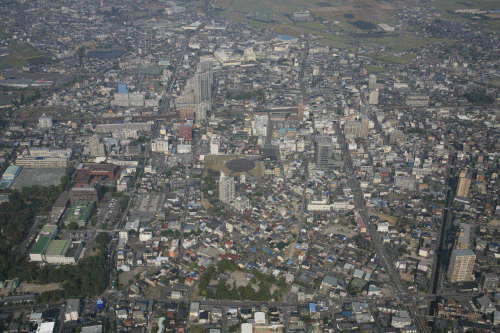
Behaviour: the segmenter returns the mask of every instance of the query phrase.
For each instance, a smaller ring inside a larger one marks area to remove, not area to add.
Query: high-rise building
[[[472,250],[468,249],[456,249],[452,251],[452,253],[448,270],[448,278],[452,283],[457,282],[465,282],[474,280],[474,276],[473,271],[476,258],[475,254]]]
[[[195,103],[199,103],[211,100],[211,94],[213,79],[213,70],[211,61],[203,61],[198,64],[196,73],[194,77],[194,97]]]
[[[460,178],[457,190],[457,196],[460,197],[467,198],[469,194],[470,184],[471,186],[471,181],[469,177],[467,176],[466,172],[461,172],[460,174]]]
[[[53,121],[52,117],[48,116],[47,117],[44,113],[40,118],[39,116],[39,127],[43,129],[46,128],[51,128],[53,125]]]
[[[202,72],[200,73],[196,73],[194,79],[194,95],[195,103],[200,103],[206,101],[211,101],[211,88],[212,84],[211,77],[211,72]]]
[[[376,89],[377,83],[377,77],[375,75],[371,74],[369,77],[368,88],[371,89]]]
[[[480,280],[480,284],[479,285],[482,291],[486,291],[490,292],[492,291],[496,291],[499,279],[498,275],[495,273],[489,273],[483,272]]]
[[[103,143],[98,135],[93,135],[89,140],[90,155],[93,156],[101,157],[106,156],[106,151],[104,143]]]
[[[224,174],[226,173],[221,172],[219,182],[219,200],[224,203],[228,203],[234,199],[235,197],[235,182],[233,177],[228,177]]]

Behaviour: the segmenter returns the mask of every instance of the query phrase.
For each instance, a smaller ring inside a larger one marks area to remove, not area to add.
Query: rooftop
[[[70,241],[66,240],[53,240],[50,244],[45,253],[46,256],[62,256],[66,254],[70,245]]]

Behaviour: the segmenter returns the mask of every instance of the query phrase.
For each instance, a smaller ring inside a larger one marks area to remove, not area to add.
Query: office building
[[[471,181],[466,172],[461,172],[460,175],[459,183],[457,189],[457,197],[467,198],[469,194],[470,184],[471,186]]]
[[[481,276],[480,282],[479,285],[482,291],[485,292],[489,292],[496,291],[499,279],[498,275],[495,273],[489,273],[483,272]]]
[[[228,177],[222,172],[221,171],[219,182],[219,200],[224,203],[228,203],[234,199],[235,195],[235,182],[233,177]]]
[[[104,143],[103,143],[98,135],[94,135],[89,139],[89,143],[90,155],[96,157],[102,157],[106,156],[106,149]]]
[[[474,276],[473,271],[476,258],[475,254],[472,250],[468,249],[455,249],[452,253],[449,265],[448,272],[448,279],[453,283],[457,282],[461,282],[474,281]]]
[[[48,116],[47,117],[44,113],[40,118],[39,116],[39,128],[43,129],[50,128],[53,126],[53,121],[52,117]]]
[[[343,161],[340,149],[335,147],[332,137],[328,136],[321,136],[316,139],[315,145],[315,156],[316,166],[318,169],[341,168],[344,166],[344,161]]]

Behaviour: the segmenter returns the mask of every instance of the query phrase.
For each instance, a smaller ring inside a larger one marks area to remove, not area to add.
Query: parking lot
[[[118,197],[114,197],[106,196],[103,201],[103,204],[97,209],[96,218],[98,224],[107,226],[114,225],[120,209],[121,203],[123,199]]]
[[[151,221],[155,219],[157,214],[161,209],[165,201],[165,194],[145,194],[141,195],[138,195],[131,210],[130,221],[139,220],[145,222]]]

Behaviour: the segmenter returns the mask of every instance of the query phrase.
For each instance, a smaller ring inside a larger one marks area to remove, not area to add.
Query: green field
[[[36,64],[41,62],[46,59],[43,55],[34,48],[29,45],[25,44],[13,44],[8,47],[10,52],[7,56],[0,58],[0,68],[8,68],[12,67],[15,68],[19,68],[25,65]]]

